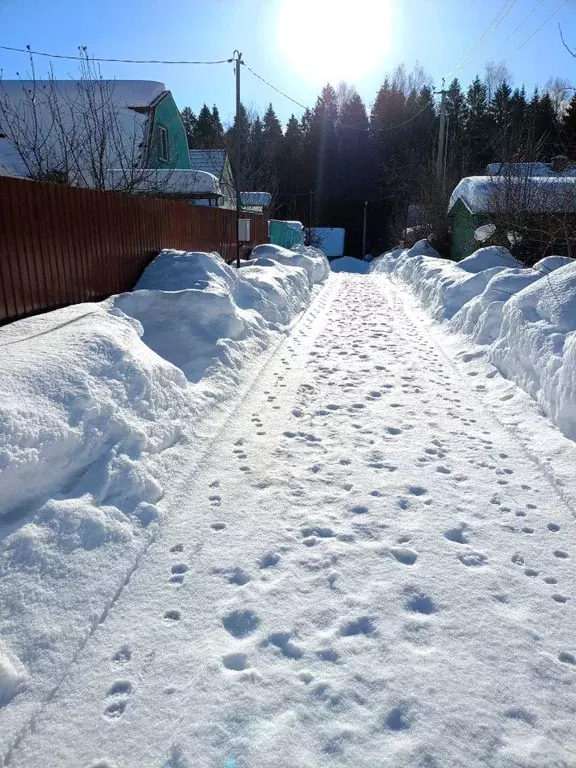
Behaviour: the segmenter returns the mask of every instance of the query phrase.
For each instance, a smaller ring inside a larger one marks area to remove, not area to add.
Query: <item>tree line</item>
[[[308,222],[309,192],[313,191],[312,224],[345,227],[347,234],[347,253],[361,252],[363,202],[369,200],[368,247],[376,253],[397,240],[408,223],[408,206],[412,203],[436,203],[442,210],[453,187],[462,176],[483,173],[488,162],[549,161],[554,154],[576,154],[576,97],[567,83],[557,78],[528,94],[523,86],[512,88],[510,75],[505,65],[491,62],[466,87],[455,77],[445,90],[447,123],[445,177],[440,190],[434,178],[439,125],[439,97],[435,95],[431,77],[418,64],[409,73],[402,64],[384,79],[369,110],[355,88],[344,83],[336,87],[326,84],[312,109],[307,109],[298,120],[293,114],[283,128],[271,103],[262,117],[242,106],[239,119],[224,129],[217,108],[204,105],[196,115],[188,106],[182,113],[190,148],[227,148],[234,163],[235,143],[239,131],[243,149],[241,172],[243,189],[272,192],[277,217]]]

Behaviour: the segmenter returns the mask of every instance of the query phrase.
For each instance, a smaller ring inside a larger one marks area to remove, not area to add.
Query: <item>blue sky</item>
[[[520,49],[516,50],[558,6],[561,0],[450,0],[233,0],[104,0],[79,2],[75,0],[0,0],[0,45],[33,48],[54,53],[75,54],[77,45],[87,45],[93,56],[127,58],[221,59],[230,56],[236,47],[242,51],[247,64],[303,104],[313,104],[323,81],[329,76],[335,83],[346,74],[369,105],[385,73],[403,61],[409,69],[417,59],[431,73],[437,85],[474,47],[499,10],[509,10],[496,30],[456,73],[465,84],[490,60],[505,60],[516,84],[544,84],[549,76],[561,76],[576,84],[576,62],[561,45],[557,26],[560,21],[566,38],[576,46],[576,0],[567,0],[553,18]],[[180,107],[190,105],[196,112],[203,102],[218,104],[224,122],[231,118],[234,102],[234,79],[231,65],[179,66],[103,64],[104,77],[152,79],[166,83]],[[243,102],[260,111],[272,100],[281,120],[303,111],[243,70]],[[0,50],[0,65],[4,77],[11,78],[28,70],[25,56]],[[75,62],[53,62],[58,76],[75,75]],[[47,71],[46,59],[36,61],[39,73]],[[524,21],[536,4],[536,10]]]

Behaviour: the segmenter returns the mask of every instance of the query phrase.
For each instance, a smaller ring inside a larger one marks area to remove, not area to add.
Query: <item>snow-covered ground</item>
[[[159,503],[181,473],[190,473],[201,457],[211,436],[216,434],[269,355],[290,329],[329,273],[326,257],[313,250],[297,254],[274,249],[239,272],[227,266],[217,255],[164,251],[145,272],[136,291],[101,303],[75,306],[14,323],[0,330],[2,357],[0,381],[0,755],[6,756],[68,673],[71,664],[107,613],[172,511]],[[269,257],[276,256],[292,266],[285,266]]]
[[[24,477],[52,498],[33,508],[24,497],[1,526],[14,543],[2,557],[2,617],[0,730],[5,761],[14,766],[121,768],[372,766],[571,766],[576,758],[573,722],[576,700],[574,468],[576,447],[541,414],[533,400],[474,352],[460,353],[457,336],[430,322],[411,297],[383,275],[336,274],[310,294],[310,275],[326,273],[319,256],[279,254],[283,261],[299,261],[301,268],[274,266],[274,251],[264,249],[263,260],[234,274],[211,256],[190,260],[169,253],[141,283],[144,291],[96,306],[97,317],[74,320],[51,334],[13,345],[23,366],[38,362],[47,379],[22,378],[14,403],[13,445],[20,438],[19,469],[5,491],[9,500]],[[250,285],[280,292],[274,309],[296,302],[284,318],[266,319],[265,293],[257,313]],[[189,281],[190,291],[215,293],[218,309],[205,299],[173,293],[172,279]],[[107,479],[147,493],[141,507],[127,491],[103,492]],[[96,468],[68,467],[82,448],[95,451]],[[0,344],[22,335],[17,324],[0,332]],[[311,300],[298,324],[278,324]],[[55,314],[25,322],[28,335],[48,318],[68,317]],[[54,422],[37,418],[37,433],[21,431],[44,411]],[[57,425],[60,443],[42,443]],[[92,378],[70,380],[74,367]],[[57,459],[74,438],[65,461]],[[161,489],[150,493],[149,475]]]
[[[532,268],[526,268],[512,256],[506,248],[495,246],[480,249],[459,263],[439,258],[424,240],[409,250],[394,250],[373,261],[370,266],[371,272],[389,275],[411,290],[435,320],[451,331],[466,336],[469,340],[461,354],[475,357],[485,357],[505,377],[515,382],[530,394],[544,411],[569,438],[576,440],[576,279],[576,261],[565,257],[551,256],[542,259]]]

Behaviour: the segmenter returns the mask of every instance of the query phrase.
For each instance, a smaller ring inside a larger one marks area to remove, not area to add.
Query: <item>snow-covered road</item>
[[[11,752],[9,765],[33,768],[185,768],[305,768],[328,765],[448,768],[479,766],[570,766],[576,763],[576,571],[575,519],[550,480],[405,307],[395,287],[383,276],[341,274],[332,277],[294,332],[280,347],[207,454],[201,469],[160,502],[170,511],[167,522],[61,684]]]

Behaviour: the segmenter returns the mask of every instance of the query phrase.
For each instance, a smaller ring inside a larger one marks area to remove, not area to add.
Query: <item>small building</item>
[[[6,173],[39,179],[56,180],[78,186],[107,188],[108,169],[122,169],[125,175],[140,176],[140,169],[190,169],[190,163],[186,135],[180,114],[170,91],[161,82],[137,80],[58,80],[50,79],[33,81],[0,80],[0,165]],[[15,139],[20,146],[16,150]]]
[[[267,192],[241,192],[240,199],[241,207],[242,211],[262,214],[269,209],[272,203],[272,195]]]
[[[490,244],[506,245],[529,263],[535,255],[539,259],[548,252],[563,253],[567,247],[565,233],[569,231],[576,235],[576,176],[529,176],[519,175],[472,176],[462,179],[453,191],[449,202],[448,213],[451,235],[451,256],[456,262],[468,256],[483,245]],[[562,235],[555,239],[554,232]]]
[[[223,196],[234,203],[230,206],[235,208],[236,202],[236,185],[233,171],[229,156],[225,149],[193,149],[189,151],[189,167],[193,170],[206,172],[211,174],[217,178],[220,189]]]

